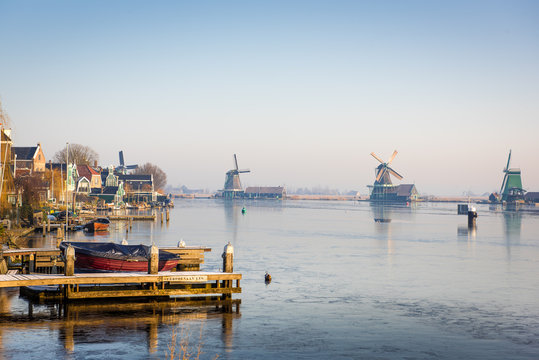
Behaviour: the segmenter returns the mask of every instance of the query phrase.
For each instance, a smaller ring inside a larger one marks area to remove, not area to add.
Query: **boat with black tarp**
[[[62,242],[59,247],[63,252],[70,244],[75,250],[75,267],[79,270],[120,271],[148,272],[148,260],[150,253],[150,247],[145,245],[123,245],[107,242]],[[158,271],[169,271],[175,267],[180,259],[178,255],[160,249]]]

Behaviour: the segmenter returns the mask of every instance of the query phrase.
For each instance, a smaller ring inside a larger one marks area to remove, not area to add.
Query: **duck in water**
[[[266,284],[270,283],[272,279],[271,275],[267,272],[265,272],[265,282]]]

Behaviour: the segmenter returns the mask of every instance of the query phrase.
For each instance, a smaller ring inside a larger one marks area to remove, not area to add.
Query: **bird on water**
[[[271,275],[267,272],[265,272],[265,281],[266,283],[270,283],[272,279]]]

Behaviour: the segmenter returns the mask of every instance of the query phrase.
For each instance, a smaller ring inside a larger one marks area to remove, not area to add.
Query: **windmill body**
[[[521,172],[520,168],[510,168],[511,150],[510,150],[508,158],[507,164],[503,171],[504,175],[500,192],[501,196],[500,200],[503,202],[513,202],[523,200],[525,191],[522,187]]]
[[[128,170],[133,170],[139,167],[137,166],[139,165],[125,165],[123,151],[119,151],[119,161],[120,165],[117,168],[118,171],[122,174],[126,174]]]
[[[235,168],[226,172],[224,188],[221,195],[225,198],[235,198],[242,197],[244,192],[241,184],[240,177],[239,173],[248,173],[251,171],[247,169],[240,170],[238,166],[237,157],[234,153],[234,162]]]
[[[381,163],[375,168],[375,180],[373,185],[369,186],[370,190],[370,200],[378,202],[408,202],[417,200],[418,196],[417,190],[413,184],[407,184],[395,185],[392,183],[391,176],[392,176],[400,180],[404,177],[390,167],[398,152],[395,150],[389,160],[385,162],[379,158],[376,154],[372,153],[370,154]]]

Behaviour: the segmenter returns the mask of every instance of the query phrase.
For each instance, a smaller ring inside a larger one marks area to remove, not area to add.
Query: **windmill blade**
[[[127,170],[131,170],[139,168],[138,167],[138,165],[129,165],[125,167]]]
[[[238,170],[239,169],[238,165],[237,158],[236,154],[234,154],[235,170]]]
[[[243,170],[238,170],[238,173],[249,173],[250,171],[250,169],[241,169]]]
[[[510,150],[507,163],[506,168],[505,166],[505,170],[506,172],[509,168],[511,156],[511,150]]]
[[[402,180],[403,176],[402,176],[399,174],[394,170],[392,168],[388,167],[387,169],[389,172],[391,174],[397,178],[397,179]]]
[[[391,157],[387,163],[388,165],[391,164],[392,160],[393,161],[397,154],[397,150],[394,150],[394,151]]]
[[[500,190],[500,194],[502,194],[506,181],[508,176],[507,173],[505,173],[504,178],[502,182],[502,185]]]
[[[381,163],[384,164],[384,162],[376,155],[372,152],[371,151],[371,155]]]
[[[376,182],[380,182],[379,181],[385,172],[386,171],[386,167],[384,167],[380,169],[376,178]]]
[[[121,167],[124,167],[125,164],[124,161],[123,151],[119,151],[119,162]]]

